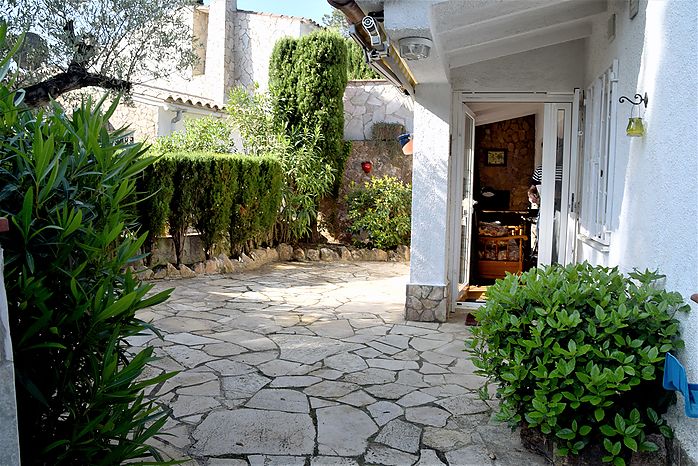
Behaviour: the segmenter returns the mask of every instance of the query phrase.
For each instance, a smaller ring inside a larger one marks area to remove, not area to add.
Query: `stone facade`
[[[410,321],[445,322],[447,318],[448,300],[448,289],[446,286],[434,285],[429,285],[407,284],[406,291],[405,318]]]
[[[275,14],[251,12],[239,10],[235,16],[234,51],[235,83],[249,88],[255,84],[259,84],[259,90],[265,92],[268,88],[269,62],[275,43],[283,37],[301,37],[318,28],[317,24],[307,19]]]
[[[320,27],[314,21],[303,18],[274,14],[238,10],[236,0],[213,0],[208,4],[184,10],[185,20],[196,37],[192,45],[199,60],[190,70],[174,73],[166,78],[154,80],[143,79],[148,83],[134,87],[133,101],[121,105],[110,121],[113,127],[128,125],[134,132],[134,140],[149,140],[184,129],[184,120],[206,116],[221,118],[230,90],[239,84],[250,89],[256,83],[261,91],[268,90],[268,64],[275,42],[284,36],[299,37],[307,34]]]
[[[408,133],[413,131],[413,103],[411,98],[401,93],[395,86],[384,80],[355,80],[348,83],[344,97],[344,108],[345,116],[344,139],[349,140],[371,140],[373,124],[381,122],[396,123],[402,124]]]
[[[158,135],[159,111],[159,107],[140,102],[133,101],[121,103],[117,108],[109,120],[110,124],[115,128],[119,128],[127,126],[133,133],[134,140],[139,141],[153,141]]]
[[[480,187],[486,186],[496,190],[505,190],[510,192],[510,198],[509,209],[514,210],[528,209],[529,205],[527,192],[534,169],[535,143],[535,114],[523,117],[484,125],[476,127],[476,153],[478,166]],[[490,166],[486,165],[487,149],[507,149],[506,166]]]
[[[4,257],[0,247],[0,427],[0,464],[10,466],[16,466],[20,465],[17,423],[17,413],[15,393],[15,385],[12,346],[9,330],[9,320],[7,299],[5,293],[3,274]]]

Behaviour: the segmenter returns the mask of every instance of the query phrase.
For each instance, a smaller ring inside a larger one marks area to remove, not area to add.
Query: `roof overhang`
[[[433,52],[428,59],[406,62],[397,55],[388,55],[407,69],[407,74],[414,83],[439,82],[451,81],[453,75],[475,64],[497,59],[504,59],[528,52],[591,37],[593,19],[607,12],[608,0],[336,0],[327,0],[335,7],[341,3],[343,13],[348,5],[355,5],[362,15],[382,17],[381,30],[389,44],[396,44],[402,37],[415,36],[430,38],[434,44]],[[356,21],[347,16],[354,25]],[[390,70],[397,74],[393,66]]]

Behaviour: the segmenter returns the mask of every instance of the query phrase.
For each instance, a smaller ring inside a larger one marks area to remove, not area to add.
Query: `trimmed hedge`
[[[182,263],[184,241],[189,228],[195,228],[200,234],[207,258],[211,257],[214,247],[223,237],[228,236],[232,252],[240,249],[245,242],[268,234],[274,224],[281,203],[282,173],[281,165],[276,158],[265,156],[251,156],[202,152],[176,152],[163,155],[152,165],[152,169],[145,171],[139,182],[140,196],[143,200],[139,213],[141,223],[149,232],[151,240],[146,250],[151,253],[155,237],[163,232],[166,224],[173,239],[178,264]]]

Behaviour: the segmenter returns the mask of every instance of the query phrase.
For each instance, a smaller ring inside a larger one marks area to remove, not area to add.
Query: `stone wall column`
[[[9,330],[9,322],[8,307],[4,284],[3,272],[4,256],[0,247],[0,427],[0,464],[10,466],[19,466],[20,460],[17,419],[17,414],[12,347]]]
[[[419,84],[415,90],[413,146],[412,215],[410,280],[407,286],[405,314],[407,321],[446,321],[449,305],[447,262],[448,248],[448,185],[451,107],[451,90],[449,84]]]

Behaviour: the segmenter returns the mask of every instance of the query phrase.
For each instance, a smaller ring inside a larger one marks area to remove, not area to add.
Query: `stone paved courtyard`
[[[138,315],[153,322],[164,333],[164,340],[141,335],[130,340],[135,346],[152,344],[161,358],[150,367],[148,376],[175,369],[182,372],[154,389],[172,409],[172,417],[154,443],[173,458],[191,458],[190,464],[213,466],[232,465],[346,465],[369,464],[400,465],[517,465],[546,464],[543,459],[522,449],[517,434],[492,419],[492,405],[479,400],[476,392],[484,380],[473,374],[474,367],[463,350],[468,331],[460,314],[443,324],[403,321],[403,306],[409,266],[402,263],[315,263],[278,263],[250,273],[157,282],[156,289],[177,287],[171,299]]]

